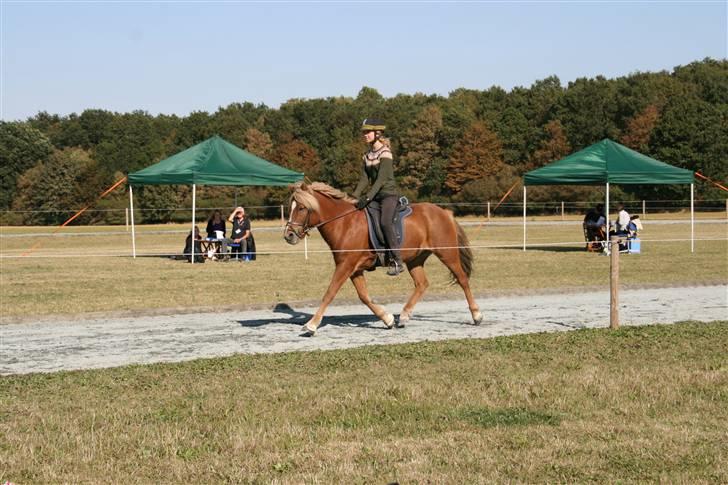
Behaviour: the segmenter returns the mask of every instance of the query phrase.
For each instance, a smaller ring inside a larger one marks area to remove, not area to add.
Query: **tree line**
[[[363,87],[355,98],[291,99],[275,109],[246,102],[231,104],[212,113],[201,111],[183,117],[137,111],[122,114],[95,108],[65,116],[40,112],[24,121],[0,122],[0,206],[5,224],[58,224],[79,208],[94,203],[101,192],[122,176],[150,165],[217,134],[256,155],[350,192],[358,179],[364,146],[359,131],[361,120],[372,115],[386,120],[399,183],[410,200],[444,203],[469,203],[496,200],[526,173],[607,137],[666,163],[700,172],[718,181],[728,179],[728,60],[705,59],[662,72],[637,72],[620,78],[580,78],[564,86],[555,75],[509,91],[494,86],[486,90],[458,89],[445,96],[416,93],[385,98],[375,88]],[[209,207],[229,207],[236,201],[249,206],[277,205],[285,201],[286,189],[267,187],[200,187],[198,197]],[[176,217],[169,207],[190,207],[190,186],[148,186],[136,191],[144,222],[166,222]],[[572,186],[550,186],[530,190],[532,200],[598,200],[604,196],[596,188]],[[613,197],[659,199],[686,198],[685,186],[617,186]],[[127,207],[127,198],[121,189],[95,204],[97,210],[79,218],[80,223],[122,223],[120,212],[102,210]],[[725,198],[725,194],[705,184],[698,192],[700,198]]]

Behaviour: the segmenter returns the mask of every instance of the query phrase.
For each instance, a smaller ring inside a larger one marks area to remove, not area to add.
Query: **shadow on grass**
[[[247,328],[260,327],[271,324],[287,324],[301,326],[305,324],[312,318],[313,314],[297,311],[287,304],[283,303],[279,303],[274,307],[273,312],[287,314],[287,318],[256,319],[252,320],[238,320],[238,324]],[[357,327],[370,328],[376,330],[387,330],[376,316],[372,314],[363,314],[361,315],[355,315],[333,316],[324,317],[319,329],[326,326],[345,327]]]

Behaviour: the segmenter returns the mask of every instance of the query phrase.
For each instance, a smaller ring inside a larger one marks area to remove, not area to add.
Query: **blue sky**
[[[0,118],[6,120],[24,119],[41,111],[63,115],[94,108],[123,112],[138,110],[184,116],[198,110],[213,112],[233,102],[263,103],[274,108],[289,99],[356,95],[362,86],[371,86],[387,97],[402,93],[446,94],[458,88],[486,89],[495,85],[508,89],[530,85],[536,80],[557,74],[563,85],[579,77],[602,75],[612,78],[635,72],[667,70],[707,57],[725,59],[728,47],[727,2],[399,2],[307,2],[252,3],[234,2],[20,2],[1,0]]]

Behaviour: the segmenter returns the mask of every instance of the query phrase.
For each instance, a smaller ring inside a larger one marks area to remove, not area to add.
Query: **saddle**
[[[387,266],[388,263],[387,258],[389,252],[381,229],[381,209],[380,204],[376,201],[371,201],[367,206],[365,211],[368,227],[368,231],[371,248],[375,251],[377,256],[374,266],[368,270],[373,270],[378,266]],[[398,199],[397,207],[395,211],[394,228],[398,244],[401,246],[404,239],[404,219],[412,213],[412,209],[407,198],[403,196]]]

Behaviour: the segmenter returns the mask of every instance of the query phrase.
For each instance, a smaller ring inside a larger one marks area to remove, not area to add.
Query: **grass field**
[[[728,322],[715,322],[515,336],[489,339],[371,347],[340,351],[238,356],[181,363],[50,374],[3,377],[0,382],[0,482],[29,483],[493,483],[594,482],[728,483],[728,449],[725,445],[728,414]]]
[[[194,265],[169,259],[168,255],[181,253],[188,226],[177,225],[140,227],[137,234],[137,259],[131,259],[131,235],[121,227],[67,227],[54,236],[32,235],[53,232],[48,228],[2,228],[0,286],[2,295],[1,322],[47,315],[113,312],[191,311],[269,306],[282,302],[291,303],[316,301],[323,295],[333,269],[332,255],[316,232],[309,240],[309,260],[304,260],[303,245],[289,246],[283,241],[279,222],[258,223],[254,224],[259,255],[257,261],[249,263],[207,263]],[[583,251],[581,225],[572,222],[562,225],[530,225],[528,232],[529,251],[521,252],[522,230],[518,225],[472,225],[465,227],[476,255],[472,285],[476,295],[564,289],[605,288],[609,277],[609,258]],[[728,225],[722,222],[696,224],[696,251],[690,254],[690,224],[651,224],[645,221],[641,254],[623,256],[621,268],[622,285],[673,285],[723,283],[728,282]],[[380,301],[403,301],[413,285],[407,274],[394,279],[377,270],[368,276],[370,291]],[[449,285],[449,274],[435,257],[425,265],[432,285],[425,296],[461,298],[461,290]],[[352,285],[346,284],[338,297],[340,301],[357,299]],[[28,257],[20,257],[34,244],[40,244]]]

